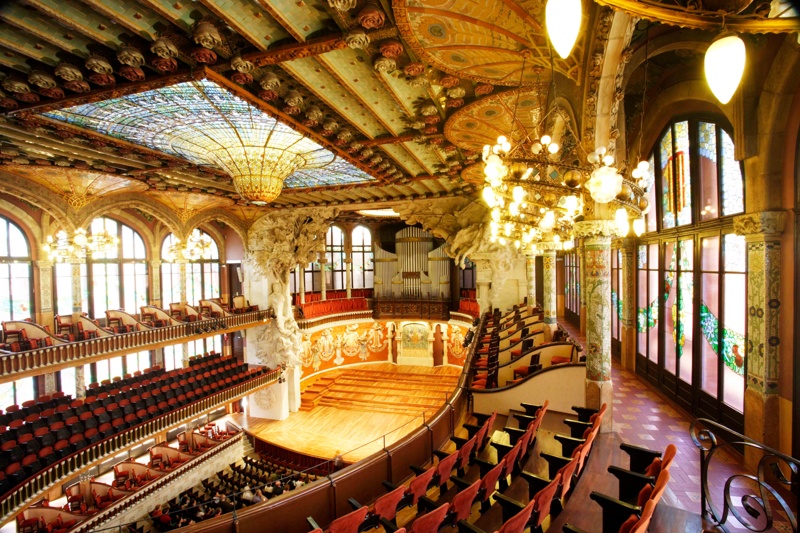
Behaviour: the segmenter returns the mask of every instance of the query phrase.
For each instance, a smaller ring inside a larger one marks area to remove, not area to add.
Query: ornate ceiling
[[[337,207],[344,211],[391,207],[410,200],[477,196],[482,180],[478,163],[481,146],[514,129],[516,137],[525,137],[552,97],[550,81],[554,75],[560,96],[571,108],[574,131],[593,132],[603,58],[611,27],[611,10],[585,0],[582,34],[569,59],[551,58],[543,22],[545,0],[224,0],[13,0],[0,5],[0,109],[0,171],[31,180],[60,196],[70,209],[78,210],[95,199],[144,193],[186,221],[205,211],[224,211],[246,227],[269,210],[302,206]],[[238,197],[228,174],[208,156],[209,146],[224,137],[213,116],[247,113],[263,123],[277,121],[326,156],[323,164],[297,171],[286,181],[283,193],[268,207],[254,207]],[[225,98],[216,102],[216,115],[197,99],[198,87],[209,88]]]

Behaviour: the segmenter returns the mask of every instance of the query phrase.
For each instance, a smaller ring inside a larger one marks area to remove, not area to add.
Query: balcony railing
[[[19,513],[23,507],[55,484],[64,482],[86,467],[105,460],[124,450],[142,443],[174,427],[195,419],[202,414],[226,405],[276,381],[280,375],[280,369],[276,369],[224,390],[210,395],[170,412],[137,425],[117,434],[97,442],[66,457],[18,485],[0,498],[0,524],[5,523]]]
[[[21,352],[8,352],[0,351],[0,379],[12,376],[16,379],[23,376],[41,372],[44,367],[51,367],[54,371],[61,367],[85,364],[92,358],[105,357],[121,352],[128,352],[134,349],[141,351],[168,345],[245,329],[268,319],[268,310],[252,312],[158,328],[114,335],[35,349]]]

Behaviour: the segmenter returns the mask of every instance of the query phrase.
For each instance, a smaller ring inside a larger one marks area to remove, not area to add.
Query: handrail
[[[342,321],[367,320],[372,320],[373,316],[373,311],[369,309],[363,310],[356,310],[330,314],[310,318],[298,319],[297,324],[300,329],[310,329],[325,324]]]
[[[499,386],[495,388],[479,389],[469,388],[469,392],[472,394],[480,394],[495,393],[520,386],[527,381],[537,376],[540,376],[545,373],[552,370],[562,368],[578,366],[585,367],[586,363],[584,362],[570,362],[568,363],[561,363],[548,366],[529,374],[518,381],[503,386]]]
[[[701,480],[701,511],[704,517],[723,527],[727,523],[731,515],[747,529],[758,532],[771,530],[773,526],[773,510],[782,511],[786,516],[794,533],[798,531],[796,514],[783,496],[766,481],[767,470],[777,482],[791,489],[797,487],[800,461],[713,421],[703,418],[692,420],[689,430],[693,442],[700,452]],[[723,489],[723,506],[722,511],[714,504],[708,477],[709,467],[718,450],[735,447],[740,446],[764,452],[758,463],[757,475],[737,473],[727,479]],[[758,493],[737,494],[745,485],[747,490],[755,491],[752,483],[758,484]],[[751,520],[763,514],[765,523],[763,527]],[[721,443],[714,431],[725,433],[727,440]],[[786,466],[790,473],[790,478],[786,478],[780,466]],[[744,513],[734,506],[734,497],[739,501]],[[746,480],[744,484],[740,483],[734,487],[736,479]],[[778,503],[779,509],[773,509],[773,500]],[[735,496],[731,491],[732,487],[738,489]]]
[[[184,323],[176,325],[118,334],[19,352],[0,351],[0,379],[5,380],[13,375],[13,379],[40,373],[43,367],[67,366],[75,366],[86,363],[90,358],[105,357],[118,352],[129,352],[133,349],[142,350],[151,349],[179,342],[188,337],[200,339],[219,334],[223,331],[235,331],[248,328],[256,322],[268,320],[268,311],[253,311],[224,317]],[[48,370],[57,370],[57,367]]]
[[[280,375],[280,369],[276,369],[221,391],[211,394],[168,413],[159,416],[92,444],[62,459],[11,489],[0,501],[0,524],[5,524],[9,519],[13,519],[25,504],[54,485],[73,476],[75,472],[94,463],[104,460],[124,449],[132,447],[176,426],[196,418],[206,411],[210,411],[237,400],[277,380]]]

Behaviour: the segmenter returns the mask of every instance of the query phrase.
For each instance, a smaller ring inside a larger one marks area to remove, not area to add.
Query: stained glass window
[[[672,130],[670,127],[664,135],[659,144],[660,163],[662,182],[662,194],[663,228],[671,228],[675,226],[675,215],[673,198],[674,196],[674,181],[673,177],[674,167],[672,163],[673,159],[673,151]]]
[[[658,225],[657,193],[655,183],[655,158],[652,153],[649,159],[650,180],[647,186],[648,211],[645,216],[647,228],[646,229],[647,232],[657,231]]]
[[[148,269],[144,241],[138,233],[128,226],[109,218],[96,218],[89,227],[89,234],[105,231],[119,239],[118,244],[102,254],[96,253],[87,258],[88,274],[89,306],[88,313],[95,318],[103,318],[106,310],[122,309],[132,314],[138,314],[140,307],[148,303]]]
[[[0,321],[17,320],[33,317],[32,280],[32,266],[30,249],[27,238],[19,227],[8,219],[0,217]]]
[[[725,403],[743,413],[744,374],[746,351],[745,335],[746,331],[746,246],[745,237],[727,233],[723,238],[724,268],[724,328],[722,334],[722,346],[724,394],[722,399]]]
[[[618,249],[611,249],[611,308],[612,312],[611,323],[612,339],[621,342],[621,323],[622,309],[621,280],[621,251]]]
[[[690,159],[689,132],[689,124],[686,120],[674,124],[675,153],[673,163],[674,181],[673,200],[677,214],[677,226],[692,224],[692,183]]]
[[[678,362],[678,372],[679,378],[688,384],[692,384],[693,352],[694,278],[694,267],[693,263],[694,243],[693,238],[679,240],[680,259],[679,263],[678,294],[678,302],[675,339]]]
[[[327,264],[325,264],[325,268],[326,290],[338,290],[345,289],[344,274],[344,261],[345,257],[344,246],[344,233],[338,226],[331,226],[327,232],[326,243],[326,248]]]
[[[210,80],[197,80],[94,103],[80,105],[46,113],[47,117],[65,122],[182,158],[199,165],[210,165],[229,172],[253,165],[253,152],[269,147],[289,150],[303,159],[303,167],[287,178],[284,186],[289,188],[325,186],[374,181],[373,177],[287,126],[279,122]],[[234,149],[244,146],[248,149]]]
[[[637,323],[638,341],[638,353],[652,361],[657,362],[659,353],[658,334],[659,305],[662,300],[662,290],[659,283],[658,254],[658,244],[645,244],[638,247],[637,257],[638,275]]]
[[[371,234],[369,228],[362,226],[356,226],[352,233],[352,287],[357,289],[366,288],[373,288],[374,273]]]
[[[703,221],[718,217],[718,140],[716,123],[698,122],[698,144],[700,188],[700,203],[701,207],[700,220]]]
[[[743,177],[740,163],[734,159],[734,147],[732,139],[725,131],[720,129],[722,152],[722,193],[723,215],[730,215],[744,212],[744,190]]]

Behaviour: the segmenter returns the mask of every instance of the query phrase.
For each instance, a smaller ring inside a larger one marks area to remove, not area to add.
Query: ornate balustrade
[[[368,301],[364,298],[350,298],[348,299],[338,299],[302,304],[300,306],[306,318],[313,318],[330,314],[343,313],[368,310]]]
[[[241,442],[245,434],[240,430],[236,435],[226,440],[207,451],[154,480],[132,494],[122,499],[77,525],[70,533],[81,533],[93,531],[101,527],[103,523],[128,510],[139,505],[154,492],[162,488],[192,469],[200,467],[204,463],[228,448]],[[144,508],[142,515],[147,514]]]
[[[373,311],[369,309],[365,310],[331,314],[313,318],[302,319],[298,319],[297,322],[300,329],[310,329],[321,325],[335,322],[346,321],[350,322],[360,320],[372,319],[373,315]]]
[[[708,419],[695,419],[690,426],[690,436],[700,452],[701,488],[701,509],[703,517],[724,528],[730,522],[735,526],[737,521],[749,530],[758,532],[773,530],[776,512],[782,514],[793,532],[797,532],[797,497],[780,493],[784,490],[797,490],[800,460],[790,457]],[[756,475],[738,473],[731,476],[722,484],[715,482],[713,488],[709,483],[709,473],[718,463],[723,463],[727,460],[721,457],[728,449],[733,450],[740,447],[762,454]]]
[[[20,352],[8,352],[0,351],[0,380],[18,379],[27,375],[40,374],[46,366],[48,372],[65,367],[81,365],[96,359],[127,353],[133,350],[142,351],[217,335],[224,331],[229,332],[249,328],[261,321],[267,321],[268,311],[255,311],[248,313],[237,314],[224,317],[185,323],[164,327],[118,334],[81,341],[67,343]]]
[[[94,464],[107,460],[122,451],[128,449],[184,423],[190,422],[205,413],[226,405],[278,380],[281,371],[277,369],[211,395],[132,427],[122,432],[97,442],[70,455],[36,474],[8,492],[0,501],[0,524],[5,523],[16,516],[26,504],[41,496],[55,484],[64,482],[73,477],[81,470]]]
[[[375,319],[386,318],[417,318],[448,321],[450,318],[450,302],[442,300],[398,299],[380,299],[373,302],[373,316]]]

